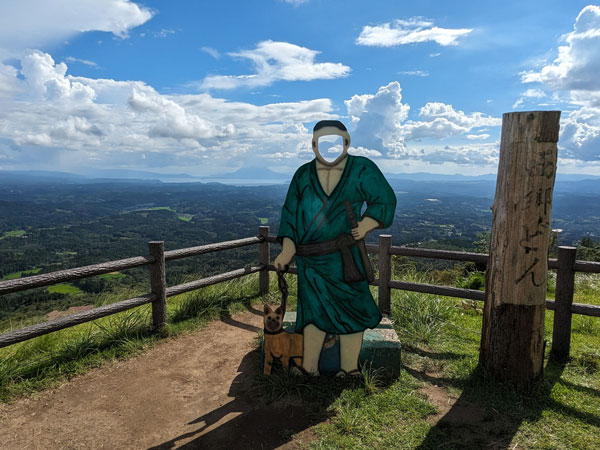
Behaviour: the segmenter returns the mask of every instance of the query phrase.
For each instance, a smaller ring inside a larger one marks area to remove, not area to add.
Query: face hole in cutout
[[[343,150],[343,140],[342,136],[334,135],[326,135],[318,138],[318,142],[317,144],[319,153],[324,160],[330,163],[334,161],[342,154]]]

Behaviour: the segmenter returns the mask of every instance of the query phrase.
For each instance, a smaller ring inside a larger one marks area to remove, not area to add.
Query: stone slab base
[[[376,329],[367,329],[364,334],[362,348],[359,357],[359,361],[361,365],[370,364],[373,369],[383,369],[389,374],[394,376],[398,374],[401,366],[401,345],[390,321],[388,317],[384,317]],[[328,334],[325,339],[319,362],[319,369],[320,373],[328,375],[338,373],[340,366],[340,345],[339,336]],[[293,332],[296,320],[296,312],[286,312],[284,323],[284,329],[289,332]]]

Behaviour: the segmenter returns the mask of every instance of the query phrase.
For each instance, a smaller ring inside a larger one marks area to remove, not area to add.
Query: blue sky
[[[76,172],[96,168],[116,168],[205,175],[232,171],[241,167],[260,166],[288,174],[314,157],[310,148],[312,126],[320,119],[339,119],[349,127],[353,152],[373,159],[386,173],[417,172],[480,174],[496,171],[502,112],[560,108],[562,112],[559,148],[559,172],[600,174],[600,6],[580,1],[483,2],[465,1],[336,1],[322,0],[188,1],[64,0],[59,3],[38,0],[0,3],[0,169],[44,169]]]

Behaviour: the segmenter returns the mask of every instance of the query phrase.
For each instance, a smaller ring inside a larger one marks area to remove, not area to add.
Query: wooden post
[[[390,315],[391,310],[391,288],[388,286],[391,279],[391,255],[389,251],[392,241],[392,235],[379,235],[379,242],[378,269],[379,270],[378,289],[378,302],[379,308],[382,314]]]
[[[486,289],[480,355],[480,363],[494,378],[509,382],[518,387],[527,388],[542,376],[543,364],[545,298],[547,287],[547,264],[552,197],[556,168],[560,111],[537,111],[529,112],[504,113],[503,118],[498,173],[493,212],[489,261],[486,276]]]
[[[572,313],[571,308],[573,301],[575,274],[574,268],[577,248],[573,247],[560,246],[558,250],[558,255],[559,267],[557,271],[557,275],[554,318],[553,327],[553,336],[551,356],[556,362],[565,362],[569,359],[570,347]]]
[[[259,243],[259,263],[264,264],[265,268],[259,272],[259,295],[266,295],[269,291],[269,272],[266,267],[270,262],[270,243],[265,239],[268,237],[270,228],[269,226],[259,226],[259,235],[265,238],[264,242]]]
[[[154,258],[154,262],[150,265],[151,277],[151,290],[152,294],[156,295],[156,300],[152,302],[152,309],[153,325],[154,329],[160,329],[166,324],[167,320],[166,291],[166,270],[164,252],[164,241],[149,241],[150,256]]]

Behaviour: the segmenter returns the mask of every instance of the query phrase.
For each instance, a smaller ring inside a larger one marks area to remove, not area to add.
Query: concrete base
[[[401,345],[389,319],[385,316],[377,327],[378,328],[365,330],[362,348],[359,357],[360,364],[363,365],[370,362],[372,368],[376,369],[383,368],[391,375],[397,375],[401,366]],[[334,374],[338,372],[340,368],[340,343],[338,335],[327,334],[319,362],[319,371],[323,374]],[[284,323],[284,329],[289,332],[293,332],[295,327],[296,317],[296,312],[286,312]]]

